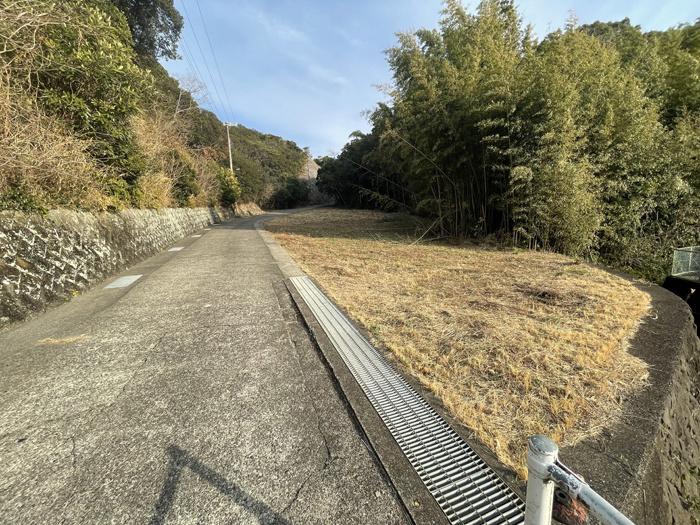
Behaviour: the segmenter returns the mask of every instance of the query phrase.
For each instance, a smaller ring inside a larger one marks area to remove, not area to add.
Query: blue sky
[[[197,77],[206,85],[210,96],[201,101],[202,106],[215,112],[222,121],[231,121],[296,142],[301,147],[309,147],[314,157],[338,153],[353,130],[369,131],[369,126],[361,113],[385,98],[374,86],[390,83],[391,75],[382,52],[396,43],[395,33],[412,29],[437,27],[442,7],[442,0],[357,0],[351,1],[313,0],[175,0],[175,6],[186,19],[180,52],[184,60],[162,62],[170,73],[182,77]],[[517,4],[526,24],[531,22],[539,38],[564,24],[572,10],[581,23],[617,20],[627,17],[645,30],[663,30],[681,23],[693,23],[700,15],[699,0],[523,0]]]

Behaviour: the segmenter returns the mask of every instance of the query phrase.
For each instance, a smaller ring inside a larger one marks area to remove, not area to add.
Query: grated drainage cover
[[[350,322],[314,284],[309,278],[304,276],[290,279],[311,310],[409,461],[452,524],[473,525],[482,524],[487,525],[522,524],[524,520],[524,503],[447,423],[392,367],[388,362],[355,328]]]

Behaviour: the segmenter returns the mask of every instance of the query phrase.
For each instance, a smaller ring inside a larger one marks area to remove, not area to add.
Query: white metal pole
[[[528,472],[525,518],[525,525],[550,525],[552,517],[553,499],[555,484],[550,478],[548,467],[555,464],[558,459],[558,447],[552,440],[543,436],[534,436],[530,438],[527,458]]]

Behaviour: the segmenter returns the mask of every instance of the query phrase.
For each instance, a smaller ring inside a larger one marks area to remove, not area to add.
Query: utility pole
[[[224,123],[227,132],[228,146],[229,157],[230,165],[230,169],[233,174],[234,171],[232,161],[231,142],[230,140],[229,127],[233,126],[234,127],[238,127],[238,123]]]

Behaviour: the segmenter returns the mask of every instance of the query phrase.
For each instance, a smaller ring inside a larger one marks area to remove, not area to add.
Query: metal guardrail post
[[[596,516],[604,525],[635,525],[602,497],[594,491],[580,478],[558,461],[558,446],[551,440],[543,436],[534,436],[530,439],[527,460],[529,476],[527,486],[525,525],[550,525],[552,516],[554,488],[558,487],[569,495],[574,502],[579,502],[590,514]]]
[[[558,459],[558,447],[553,441],[543,436],[534,436],[530,438],[527,457],[528,475],[526,499],[525,525],[550,525],[552,516],[553,499],[555,484],[550,478],[549,467],[555,465]]]

